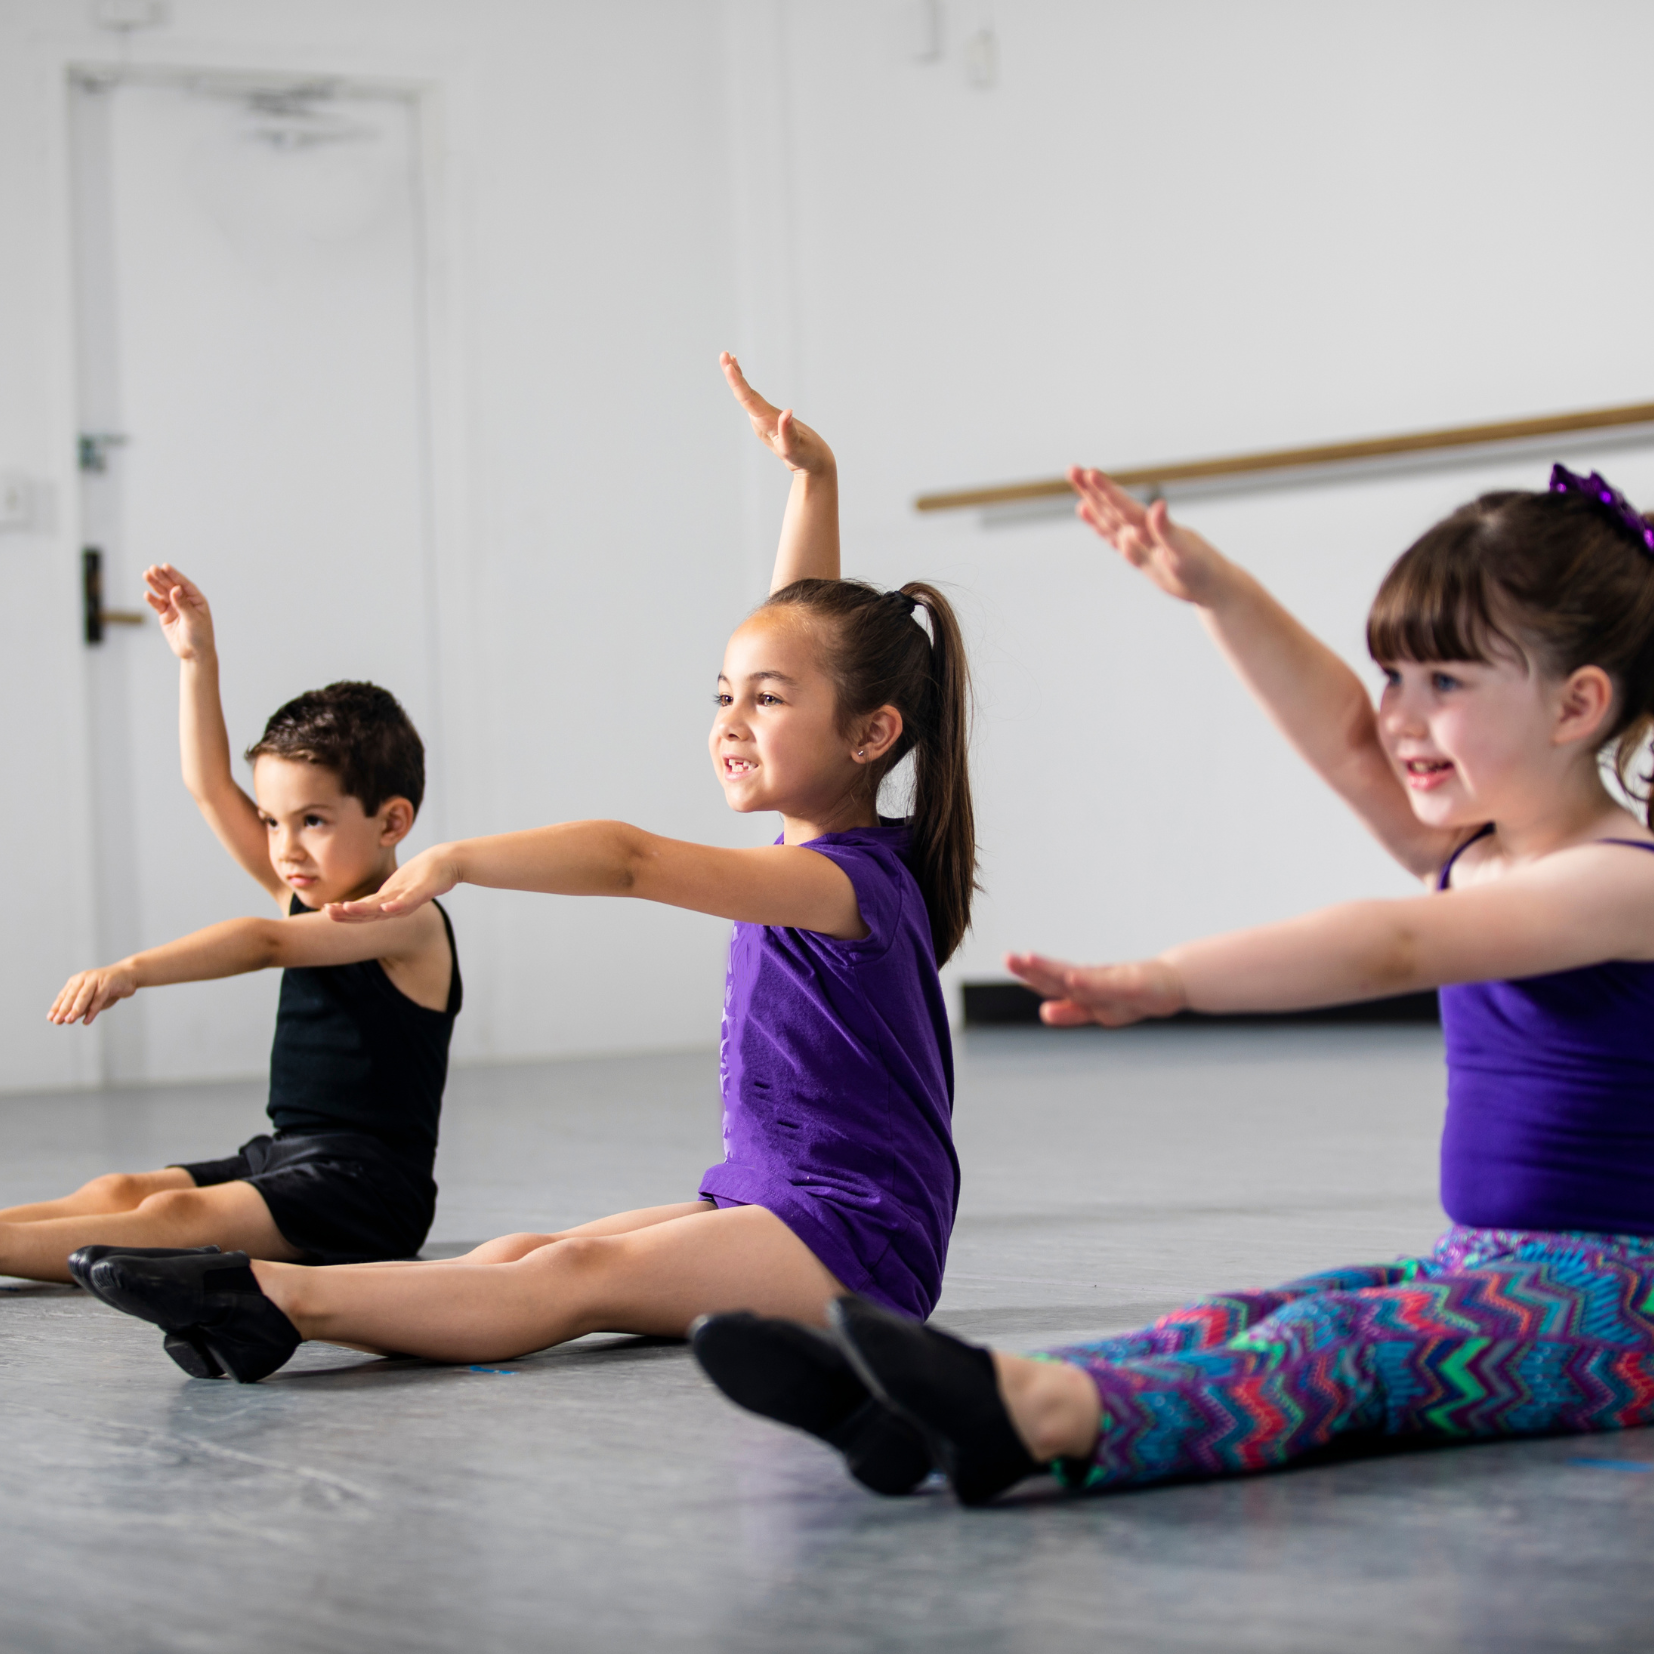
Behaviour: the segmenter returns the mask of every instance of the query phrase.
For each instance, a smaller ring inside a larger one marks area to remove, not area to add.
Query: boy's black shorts
[[[282,1237],[305,1254],[306,1264],[342,1264],[408,1258],[418,1253],[434,1217],[437,1188],[428,1172],[400,1157],[375,1137],[353,1132],[254,1136],[230,1158],[182,1165],[200,1188],[242,1180],[259,1190]]]

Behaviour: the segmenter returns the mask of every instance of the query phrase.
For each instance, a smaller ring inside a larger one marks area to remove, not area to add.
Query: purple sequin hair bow
[[[1645,553],[1654,557],[1654,528],[1632,507],[1623,494],[1609,485],[1601,475],[1593,471],[1588,477],[1581,477],[1560,464],[1553,464],[1549,487],[1552,492],[1563,494],[1581,494],[1601,504],[1634,536]]]

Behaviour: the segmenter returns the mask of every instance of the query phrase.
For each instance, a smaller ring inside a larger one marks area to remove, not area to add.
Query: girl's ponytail
[[[1646,824],[1654,830],[1654,768],[1639,777],[1636,772],[1637,758],[1650,756],[1650,743],[1654,738],[1654,611],[1653,603],[1645,608],[1640,670],[1633,670],[1622,687],[1627,703],[1620,714],[1625,723],[1612,740],[1612,761],[1616,777],[1627,796],[1642,803]],[[1654,514],[1644,514],[1643,521],[1654,528]],[[1654,563],[1647,569],[1649,584],[1654,584]],[[1640,702],[1635,699],[1640,688]]]
[[[840,723],[846,729],[882,705],[892,705],[903,715],[903,735],[877,765],[868,766],[867,785],[875,802],[883,779],[911,752],[914,760],[914,793],[908,824],[912,838],[914,875],[926,905],[938,966],[954,953],[969,926],[971,901],[977,886],[974,820],[968,773],[970,687],[962,634],[950,604],[936,587],[916,582],[886,593],[860,581],[806,579],[773,593],[766,605],[802,609],[823,624],[824,663],[837,686]],[[929,632],[916,616],[923,609]]]
[[[970,687],[962,633],[950,604],[938,589],[928,584],[911,581],[900,590],[926,612],[931,638],[932,709],[914,741],[914,792],[910,825],[915,849],[916,877],[927,903],[938,965],[945,962],[959,946],[969,925],[971,904],[977,885],[974,816],[968,773]]]

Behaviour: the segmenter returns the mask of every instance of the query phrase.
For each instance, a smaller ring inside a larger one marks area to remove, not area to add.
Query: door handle
[[[102,644],[105,627],[111,624],[124,625],[142,625],[148,617],[141,611],[110,610],[103,607],[102,550],[95,547],[85,547],[82,556],[82,588],[84,640],[89,645]]]

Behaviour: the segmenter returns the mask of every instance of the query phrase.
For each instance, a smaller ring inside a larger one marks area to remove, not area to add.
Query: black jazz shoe
[[[216,1377],[227,1373],[239,1382],[252,1383],[280,1368],[303,1341],[294,1325],[259,1288],[246,1253],[234,1252],[147,1258],[120,1252],[97,1261],[88,1272],[88,1290],[113,1307],[156,1324],[167,1333],[166,1352],[192,1377]]]
[[[128,1246],[99,1244],[81,1247],[68,1256],[67,1265],[76,1283],[90,1291],[89,1273],[93,1265],[105,1257],[119,1254],[147,1258],[216,1254],[221,1250],[215,1245],[193,1248],[132,1247]]]
[[[903,1319],[859,1297],[842,1296],[829,1307],[829,1323],[834,1339],[873,1394],[920,1429],[937,1464],[944,1470],[962,1504],[981,1505],[1042,1468],[1026,1449],[1005,1409],[990,1352],[918,1323]]]
[[[795,1322],[741,1312],[701,1317],[689,1331],[693,1352],[708,1376],[727,1397],[748,1410],[810,1433],[840,1451],[852,1476],[872,1490],[885,1495],[909,1494],[931,1472],[931,1455],[920,1432],[873,1397],[834,1343],[820,1332]]]

